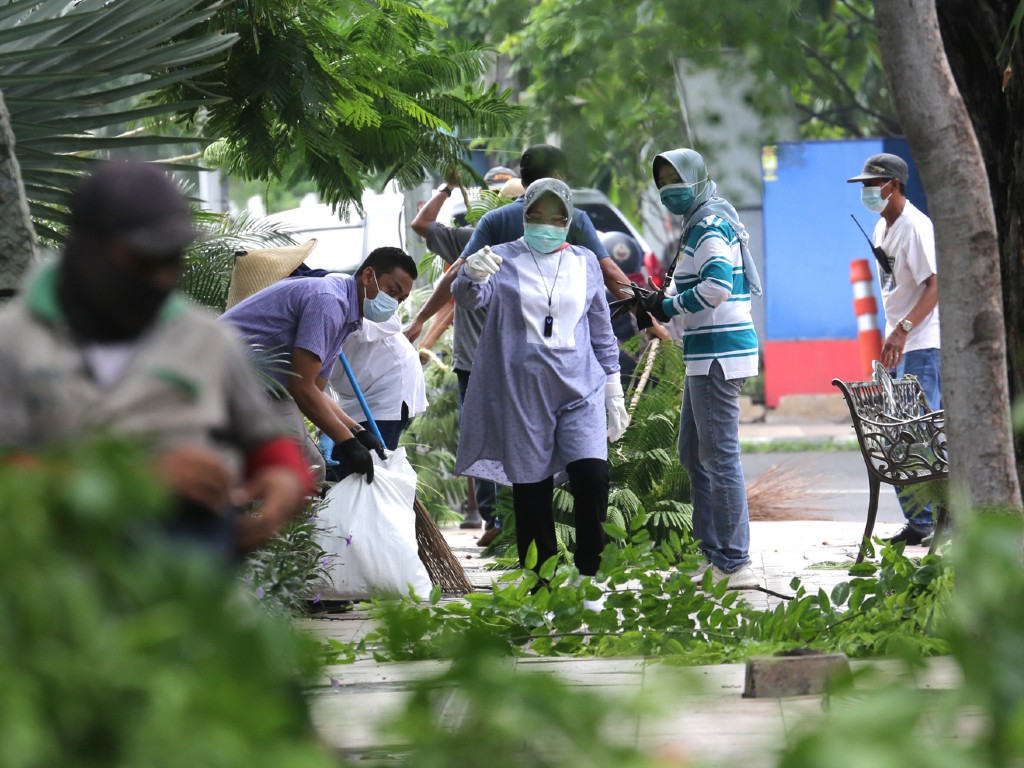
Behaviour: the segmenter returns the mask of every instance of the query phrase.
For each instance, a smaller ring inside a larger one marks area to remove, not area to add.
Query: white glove
[[[619,371],[608,375],[605,388],[606,406],[608,417],[608,438],[610,442],[616,442],[623,434],[631,421],[625,407],[623,391]]]
[[[464,268],[466,275],[472,282],[480,284],[487,282],[491,276],[497,273],[503,260],[500,256],[493,254],[489,246],[485,246],[467,258]]]

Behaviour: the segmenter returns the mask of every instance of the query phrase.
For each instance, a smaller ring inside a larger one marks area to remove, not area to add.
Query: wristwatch
[[[905,332],[909,333],[913,328],[913,323],[907,319],[903,318],[897,323]]]

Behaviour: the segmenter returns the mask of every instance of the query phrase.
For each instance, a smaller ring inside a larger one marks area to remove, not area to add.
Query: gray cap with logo
[[[907,164],[901,157],[888,153],[881,153],[869,157],[865,163],[861,174],[848,179],[848,183],[860,182],[879,179],[898,179],[903,185],[907,184],[909,173]]]
[[[489,169],[484,176],[484,181],[490,188],[495,189],[501,188],[507,181],[518,178],[517,174],[509,168],[502,166],[496,166]]]

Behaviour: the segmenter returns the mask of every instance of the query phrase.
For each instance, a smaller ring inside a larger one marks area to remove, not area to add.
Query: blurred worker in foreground
[[[271,412],[246,350],[237,335],[175,292],[183,271],[186,248],[196,237],[187,203],[173,182],[155,165],[132,161],[104,163],[80,184],[70,201],[71,229],[59,263],[47,264],[32,275],[22,294],[0,313],[0,452],[22,454],[49,444],[78,440],[88,433],[108,432],[138,439],[152,451],[154,466],[174,496],[175,506],[166,528],[170,536],[226,555],[264,543],[301,509],[312,482],[298,446]],[[252,502],[259,503],[257,514],[239,513]]]

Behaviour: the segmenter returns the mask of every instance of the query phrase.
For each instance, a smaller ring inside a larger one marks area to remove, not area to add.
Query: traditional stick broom
[[[415,497],[414,504],[416,537],[419,557],[426,569],[432,583],[440,586],[444,593],[463,594],[474,591],[474,587],[469,581],[458,559],[454,554],[430,515],[419,499]],[[339,353],[339,358],[371,430],[383,444],[383,439],[350,365],[343,353]]]

